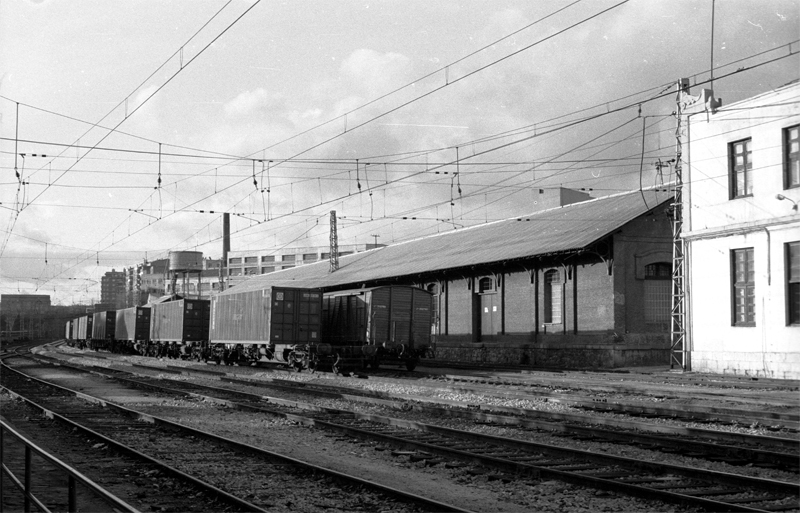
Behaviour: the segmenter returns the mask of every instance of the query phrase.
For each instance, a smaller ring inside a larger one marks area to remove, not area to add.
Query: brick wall
[[[534,302],[535,287],[531,282],[531,273],[523,271],[506,274],[503,281],[504,317],[505,332],[511,334],[530,334],[536,330],[536,322]]]
[[[464,279],[453,280],[448,282],[447,291],[447,310],[448,316],[447,323],[449,335],[469,335],[469,340],[471,340],[472,328],[472,290],[467,288],[467,283]]]

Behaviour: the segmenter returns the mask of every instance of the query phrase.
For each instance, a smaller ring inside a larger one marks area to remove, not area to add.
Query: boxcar
[[[193,299],[177,299],[169,301],[150,305],[149,341],[140,348],[139,352],[144,355],[176,358],[190,356],[197,345],[204,343],[208,340],[209,326],[209,300]]]
[[[197,342],[208,339],[209,321],[209,301],[196,299],[178,299],[178,300],[151,305],[149,339],[154,342],[174,342],[178,343]]]
[[[93,315],[84,315],[77,318],[73,322],[73,338],[79,347],[84,347],[91,340],[93,333]]]
[[[110,311],[96,312],[93,314],[92,333],[90,347],[95,350],[100,349],[108,349],[115,335],[116,312],[112,310]]]
[[[150,307],[138,306],[116,310],[115,341],[117,346],[115,351],[122,351],[126,349],[137,349],[141,344],[145,343],[149,340],[151,311]]]
[[[352,363],[361,360],[368,365],[376,367],[381,363],[403,363],[411,371],[426,353],[431,343],[431,329],[433,321],[432,294],[423,289],[409,286],[383,286],[363,289],[357,289],[326,293],[323,302],[323,341],[332,347],[341,361]]]
[[[276,361],[290,364],[299,370],[316,367],[316,350],[321,338],[321,323],[322,293],[320,289],[270,287],[239,292],[233,288],[212,298],[209,344],[200,355],[203,359],[212,359],[228,363],[239,362]]]
[[[68,343],[69,345],[73,339],[73,320],[67,320],[65,326],[65,339]]]

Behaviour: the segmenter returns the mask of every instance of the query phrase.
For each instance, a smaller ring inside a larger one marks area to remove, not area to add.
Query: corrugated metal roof
[[[655,207],[671,199],[671,195],[653,190],[644,190],[614,195],[538,212],[525,216],[452,231],[341,257],[339,270],[329,274],[329,262],[323,261],[253,277],[219,294],[235,293],[261,289],[271,286],[300,287],[331,287],[393,277],[397,277],[579,249],[587,246]]]

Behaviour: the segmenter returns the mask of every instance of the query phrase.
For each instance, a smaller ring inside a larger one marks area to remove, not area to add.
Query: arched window
[[[668,324],[671,319],[671,289],[672,267],[670,263],[664,262],[657,262],[645,266],[644,270],[645,286],[645,322],[648,324]]]
[[[494,284],[494,280],[490,277],[484,277],[479,280],[478,287],[478,293],[492,293],[496,291]]]
[[[559,270],[554,269],[544,272],[544,323],[559,324],[562,322],[562,306],[563,300],[561,274]]]

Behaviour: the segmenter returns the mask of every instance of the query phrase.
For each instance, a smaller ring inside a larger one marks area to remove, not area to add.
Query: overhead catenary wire
[[[197,53],[174,73],[162,84],[139,103],[136,108],[131,111],[131,113],[116,124],[113,129],[101,137],[97,144],[98,145],[110,136],[116,128],[120,126],[132,115],[144,105],[156,94],[168,84],[182,71],[201,55],[215,42],[257,5],[259,4],[261,0],[257,0],[231,23],[226,27],[207,44],[200,49]],[[39,194],[29,201],[28,205],[35,202],[45,192],[49,189],[49,186],[42,190]],[[69,168],[55,178],[54,183],[61,179],[69,170]],[[215,18],[232,0],[229,0],[211,19]],[[82,156],[78,158],[73,166],[82,160]],[[212,20],[210,20],[197,31],[201,30]],[[141,85],[134,89],[135,92]],[[2,256],[2,250],[0,250],[0,256]],[[190,39],[194,39],[194,34]],[[165,65],[165,62],[159,69]],[[107,114],[103,119],[108,116]]]

